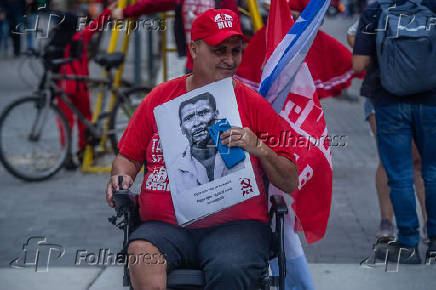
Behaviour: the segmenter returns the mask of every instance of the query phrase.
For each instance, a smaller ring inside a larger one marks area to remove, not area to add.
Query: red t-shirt
[[[186,75],[162,84],[153,89],[151,93],[145,97],[130,121],[119,144],[120,153],[133,160],[146,164],[146,171],[139,199],[141,221],[157,220],[177,225],[170,191],[168,177],[164,162],[162,149],[160,144],[156,121],[153,112],[154,108],[186,93],[186,79],[188,75]],[[284,156],[295,163],[290,142],[286,142],[283,132],[290,132],[288,123],[275,112],[269,103],[253,90],[247,87],[237,80],[234,90],[243,127],[248,127],[279,155]],[[268,222],[266,194],[262,178],[264,174],[259,159],[251,155],[250,160],[253,167],[260,195],[252,198],[193,223],[189,227],[197,228],[210,226],[236,220],[258,220],[264,222]]]

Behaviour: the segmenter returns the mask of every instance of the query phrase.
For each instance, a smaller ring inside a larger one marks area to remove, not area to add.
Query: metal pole
[[[138,29],[136,29],[134,33],[134,52],[135,58],[134,67],[135,85],[139,86],[141,83],[141,37],[140,33]]]
[[[253,24],[254,30],[256,31],[262,28],[263,27],[263,23],[258,7],[256,0],[247,0],[247,2],[250,14]]]
[[[152,46],[153,40],[153,33],[150,29],[150,31],[147,31],[148,41],[147,40],[148,50],[148,84],[146,84],[150,86],[154,84],[153,74],[153,44]]]

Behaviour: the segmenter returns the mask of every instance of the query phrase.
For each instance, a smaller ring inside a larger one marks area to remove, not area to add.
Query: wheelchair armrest
[[[288,213],[288,209],[283,196],[276,195],[272,195],[270,198],[271,204],[271,210],[278,215],[283,215]]]

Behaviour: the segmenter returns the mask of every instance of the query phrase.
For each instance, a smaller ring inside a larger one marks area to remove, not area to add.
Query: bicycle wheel
[[[149,93],[152,90],[148,88],[134,88],[123,94],[118,97],[116,102],[113,108],[110,116],[109,125],[109,130],[107,133],[111,141],[112,148],[115,154],[119,153],[118,152],[118,142],[122,136],[123,133],[128,124],[129,121],[137,107],[141,102],[145,95]]]
[[[71,135],[69,126],[65,117],[57,107],[51,104],[45,104],[44,100],[38,97],[27,97],[17,100],[6,107],[0,117],[0,161],[9,172],[16,177],[28,181],[40,181],[48,178],[58,172],[62,166],[68,153],[71,151]]]

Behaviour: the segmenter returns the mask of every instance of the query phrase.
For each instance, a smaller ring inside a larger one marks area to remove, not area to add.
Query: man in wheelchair
[[[152,258],[129,264],[130,277],[134,289],[166,289],[167,273],[177,268],[197,268],[203,270],[205,282],[205,289],[256,289],[260,279],[267,275],[270,250],[271,230],[268,222],[267,201],[263,178],[264,174],[272,184],[286,192],[291,193],[296,189],[298,181],[297,169],[291,147],[291,142],[277,142],[282,132],[289,130],[287,123],[272,109],[271,105],[258,94],[233,78],[233,87],[243,128],[234,127],[221,134],[221,143],[230,147],[240,147],[248,153],[260,194],[196,221],[184,228],[177,224],[156,121],[153,111],[156,107],[191,91],[216,81],[233,76],[241,60],[244,37],[241,31],[238,16],[230,10],[220,10],[210,9],[197,17],[192,26],[190,49],[194,62],[193,73],[181,77],[159,85],[145,98],[134,114],[119,143],[119,153],[113,163],[111,177],[107,187],[106,200],[110,206],[114,208],[113,191],[129,188],[143,164],[147,167],[139,198],[139,214],[142,222],[129,236],[128,255],[133,256],[146,256]],[[193,116],[194,121],[200,119],[200,111],[194,111]],[[122,189],[117,183],[122,175]],[[213,159],[200,162],[215,162]]]

